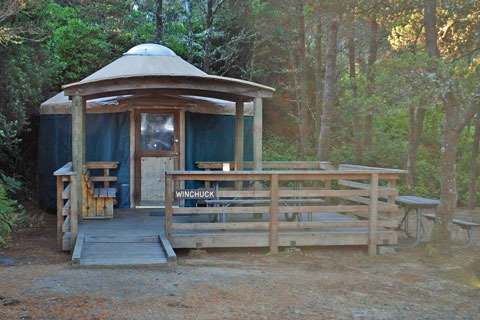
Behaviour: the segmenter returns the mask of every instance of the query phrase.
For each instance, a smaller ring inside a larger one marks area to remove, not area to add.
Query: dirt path
[[[480,319],[480,229],[475,232],[476,242],[472,248],[455,250],[453,259],[435,261],[425,258],[423,245],[416,249],[374,257],[367,257],[364,250],[354,248],[316,249],[305,250],[301,253],[282,254],[270,256],[258,251],[213,251],[194,257],[186,255],[180,256],[176,272],[156,268],[72,269],[69,264],[69,255],[54,252],[54,223],[49,216],[46,222],[49,228],[21,230],[14,235],[16,243],[12,248],[0,251],[4,265],[0,265],[0,319],[217,319],[228,318],[273,319],[277,318],[300,319],[344,318],[379,319]],[[460,211],[458,215],[467,214],[470,221],[480,221],[480,214],[473,215]],[[455,238],[460,239],[464,235],[456,231]]]

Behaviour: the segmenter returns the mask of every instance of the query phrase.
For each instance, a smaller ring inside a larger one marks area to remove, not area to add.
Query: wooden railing
[[[72,171],[72,163],[69,162],[53,173],[57,178],[57,246],[60,251],[64,251],[73,250],[78,231],[78,200],[77,196],[78,192],[78,185],[76,177],[78,173],[76,171]]]
[[[78,172],[72,170],[72,163],[69,162],[53,173],[57,178],[57,246],[60,251],[71,251],[74,247],[78,232],[78,221],[82,214],[82,209],[78,207],[78,196],[79,192],[83,192],[82,186],[78,184],[76,177]],[[92,182],[102,182],[105,188],[109,188],[109,183],[117,181],[117,177],[109,176],[109,170],[114,169],[118,167],[118,162],[86,162],[87,169],[98,170],[103,170],[103,176],[91,176]]]
[[[379,180],[395,180],[399,178],[399,173],[392,172],[385,170],[365,170],[350,171],[328,170],[320,171],[232,171],[228,172],[214,171],[166,171],[166,194],[165,231],[169,241],[173,242],[172,235],[174,230],[269,230],[269,244],[271,253],[278,252],[278,229],[285,229],[360,228],[368,228],[369,239],[368,244],[369,254],[376,254],[377,238],[377,228],[381,227],[390,228],[396,227],[396,222],[385,218],[378,218],[378,212],[396,205],[379,201],[378,197],[387,193],[379,187]],[[184,181],[193,180],[209,182],[228,181],[263,181],[270,184],[270,190],[248,190],[236,191],[219,189],[216,196],[220,199],[244,198],[257,199],[268,199],[263,205],[250,202],[243,206],[215,207],[183,207],[173,208],[173,187],[176,181]],[[198,214],[216,214],[237,215],[247,213],[270,213],[269,222],[173,223],[173,215]],[[318,213],[331,211],[344,214],[353,214],[362,216],[369,220],[347,221],[326,221],[290,222],[278,220],[278,213]],[[368,181],[369,188],[357,190],[320,189],[295,190],[287,188],[291,181],[342,181],[340,180]],[[294,206],[278,206],[287,199],[312,199],[322,197],[336,198],[353,197],[364,197],[369,203],[340,204],[336,205],[305,205],[301,202]]]
[[[399,195],[398,189],[396,189],[396,185],[397,179],[387,179],[387,186],[379,186],[380,196],[387,196],[388,198],[387,202],[393,205],[384,209],[386,210],[381,210],[381,212],[385,212],[390,219],[395,219],[395,213],[399,210],[395,204],[395,197]],[[406,170],[386,168],[365,166],[346,164],[340,164],[338,169],[342,171],[364,171],[373,172],[378,171],[387,172],[398,175],[407,173]],[[351,181],[340,180],[339,183],[344,190],[348,188],[365,190],[369,188],[368,184]],[[368,199],[365,199],[361,197],[349,197],[344,199],[357,202],[364,203],[368,203]]]
[[[317,170],[335,170],[336,168],[330,162],[324,161],[263,161],[262,164],[262,170],[306,170],[310,169]],[[199,169],[210,170],[221,170],[224,163],[228,162],[230,164],[230,168],[234,168],[234,162],[228,161],[222,162],[218,162],[200,161],[195,163]],[[245,161],[243,164],[243,169],[253,169],[253,162],[249,161]]]

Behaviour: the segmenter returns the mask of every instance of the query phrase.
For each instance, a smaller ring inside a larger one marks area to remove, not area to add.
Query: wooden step
[[[67,251],[71,250],[70,246],[70,242],[71,234],[70,232],[65,232],[62,238],[62,249],[63,251]]]
[[[94,197],[101,198],[115,198],[116,196],[116,189],[114,188],[96,188],[94,193]]]
[[[65,220],[62,226],[62,231],[65,232],[69,232],[71,231],[70,224],[70,215],[68,215]]]
[[[69,183],[62,192],[62,199],[69,199],[70,197],[70,183]]]
[[[134,236],[87,237],[82,234],[79,234],[74,252],[72,256],[72,264],[82,266],[110,266],[133,265],[162,265],[176,261],[176,256],[172,248],[167,254],[159,237],[151,236],[140,237]]]
[[[63,216],[67,216],[70,215],[70,206],[71,208],[70,200],[68,200],[65,204],[63,208],[62,209],[62,214]]]

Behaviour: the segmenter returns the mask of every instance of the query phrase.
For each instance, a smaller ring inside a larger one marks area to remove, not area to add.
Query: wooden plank
[[[339,185],[344,186],[360,189],[367,190],[371,189],[370,188],[369,184],[352,181],[343,180],[339,180],[338,183]],[[387,187],[385,187],[379,186],[379,196],[398,196],[399,192],[398,189]]]
[[[166,174],[165,179],[165,234],[170,243],[172,242],[172,222],[173,210],[172,206],[173,202],[172,177],[170,174]]]
[[[311,171],[234,171],[227,172],[211,171],[174,171],[168,170],[167,173],[171,174],[175,180],[223,181],[248,180],[270,180],[271,174],[278,174],[279,180],[284,181],[322,180],[336,180],[340,179],[351,180],[364,180],[369,179],[372,173],[379,173],[379,179],[393,179],[398,176],[397,174],[377,172],[360,171],[356,172],[352,171],[333,171],[327,170],[323,171],[319,170]]]
[[[67,201],[64,205],[62,209],[62,215],[65,216],[70,215],[71,211],[71,199]]]
[[[378,174],[372,174],[370,182],[370,197],[371,201],[369,207],[370,207],[369,226],[369,237],[368,252],[371,256],[377,254],[377,227],[378,221],[377,223],[378,205],[378,184],[379,178]]]
[[[72,169],[72,162],[69,162],[63,166],[59,169],[54,172],[55,177],[56,176],[60,176],[67,175],[67,176],[71,175],[75,175],[78,173]]]
[[[379,204],[379,208],[378,206],[379,211],[386,212],[394,212],[398,211],[398,207],[394,204],[392,204],[385,202],[378,202]],[[345,199],[349,201],[365,204],[370,204],[370,200],[369,198],[359,197],[342,197]]]
[[[72,216],[75,213],[75,218],[72,217],[72,233],[71,245],[72,249],[76,240],[76,229],[79,214],[81,217],[81,211],[83,207],[83,186],[82,182],[83,178],[82,170],[85,163],[85,151],[86,129],[86,102],[84,98],[80,96],[73,96],[72,99],[72,169],[79,172],[79,174],[72,178],[72,183],[75,179],[75,190],[71,185],[71,201],[75,192],[75,205],[72,200]]]
[[[82,233],[78,235],[77,239],[72,256],[72,264],[76,265],[80,264],[80,262],[84,245],[85,241],[85,237],[83,233]]]
[[[175,233],[173,236],[172,248],[217,248],[240,247],[269,247],[269,236],[267,231],[263,232],[259,231],[250,231],[248,232],[213,232],[191,233]],[[368,245],[368,229],[356,231],[345,229],[336,232],[324,231],[279,231],[279,246],[329,246],[338,245],[342,246],[351,245],[360,245],[364,246]],[[397,243],[397,232],[389,230],[378,231],[378,237],[379,243],[386,245],[393,245]]]
[[[64,203],[62,193],[63,195],[63,182],[61,178],[61,176],[57,176],[57,192],[56,196],[57,200],[57,247],[60,252],[62,249],[62,242],[63,234],[62,230],[63,222],[63,211]]]
[[[112,198],[105,198],[105,216],[108,217],[113,217],[113,211],[114,199]]]
[[[63,234],[62,241],[62,251],[70,251],[72,247],[71,244],[71,232],[67,232]]]
[[[96,182],[114,182],[118,181],[118,178],[115,176],[91,176],[91,181]],[[107,188],[109,187],[104,187]]]
[[[235,161],[234,168],[235,171],[242,171],[243,169],[244,140],[244,105],[243,101],[237,101],[235,109],[236,110],[235,119],[235,140],[234,147],[235,145],[234,156]],[[242,181],[235,181],[235,189],[239,191],[242,187]]]
[[[278,253],[278,196],[279,198],[278,191],[278,175],[274,174],[273,173],[271,181],[271,187],[270,194],[271,192],[270,201],[271,199],[270,206],[270,232],[269,237],[270,253]]]
[[[62,232],[69,232],[71,231],[70,224],[70,216],[67,216],[64,221],[62,227]]]
[[[357,165],[347,164],[340,164],[338,168],[340,169],[338,170],[367,170],[371,171],[372,170],[384,171],[389,171],[393,173],[405,174],[408,172],[405,170],[388,168],[374,167]]]
[[[62,190],[62,199],[66,200],[69,199],[70,195],[70,184],[66,184],[68,185]],[[57,178],[57,183],[59,179],[60,179],[62,178]],[[63,184],[62,182],[62,186],[63,188]]]
[[[270,230],[269,222],[232,222],[228,223],[172,223],[172,230],[201,230],[205,231],[224,230]],[[289,229],[322,229],[345,228],[369,228],[369,221],[324,221],[302,222],[287,222],[281,221],[277,224],[280,230]],[[393,221],[379,221],[378,227],[398,227],[397,223]]]
[[[78,226],[78,215],[81,210],[82,206],[82,202],[77,199],[78,196],[82,196],[81,190],[81,186],[82,178],[80,174],[78,177],[80,181],[80,185],[77,183],[78,179],[72,179],[71,184],[71,198],[66,202],[71,201],[70,216],[70,230],[71,228],[70,248],[73,249],[77,238]]]
[[[177,258],[177,257],[170,243],[165,235],[161,234],[160,233],[159,238],[160,242],[165,252],[168,262],[176,262]]]
[[[326,170],[333,170],[337,169],[329,162],[325,161],[263,161],[262,166],[263,170],[277,169],[282,170],[303,170],[307,169]],[[195,163],[199,169],[216,169],[221,170],[224,162],[212,161],[199,161]],[[243,169],[253,169],[253,161],[243,161]],[[231,167],[234,167],[234,162],[230,162]]]
[[[130,120],[129,118],[130,126],[129,125],[130,131],[129,161],[130,181],[130,208],[134,208],[136,204],[135,191],[135,181],[136,177],[135,166],[136,161],[135,156],[135,111],[132,109],[130,112]]]
[[[117,169],[119,164],[119,162],[117,161],[94,161],[85,162],[88,169]]]
[[[270,206],[264,206],[258,207],[254,207],[225,207],[227,208],[219,207],[188,207],[172,208],[172,213],[175,214],[213,214],[217,213],[221,214],[223,213],[227,214],[244,213],[270,213]]]
[[[230,198],[228,197],[235,198],[247,198],[245,197],[252,198],[265,198],[270,196],[270,192],[268,191],[259,191],[253,190],[251,191],[217,191],[216,195],[220,198]]]
[[[253,104],[254,106],[253,131],[253,170],[262,170],[262,150],[263,118],[263,106],[261,98],[254,98]]]

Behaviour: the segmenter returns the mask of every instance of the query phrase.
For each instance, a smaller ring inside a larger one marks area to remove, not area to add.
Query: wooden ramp
[[[162,265],[170,263],[176,263],[176,256],[169,242],[163,235],[153,236],[127,236],[123,235],[113,236],[85,236],[83,233],[78,235],[74,252],[72,256],[72,264],[78,266],[113,266],[136,265]]]

